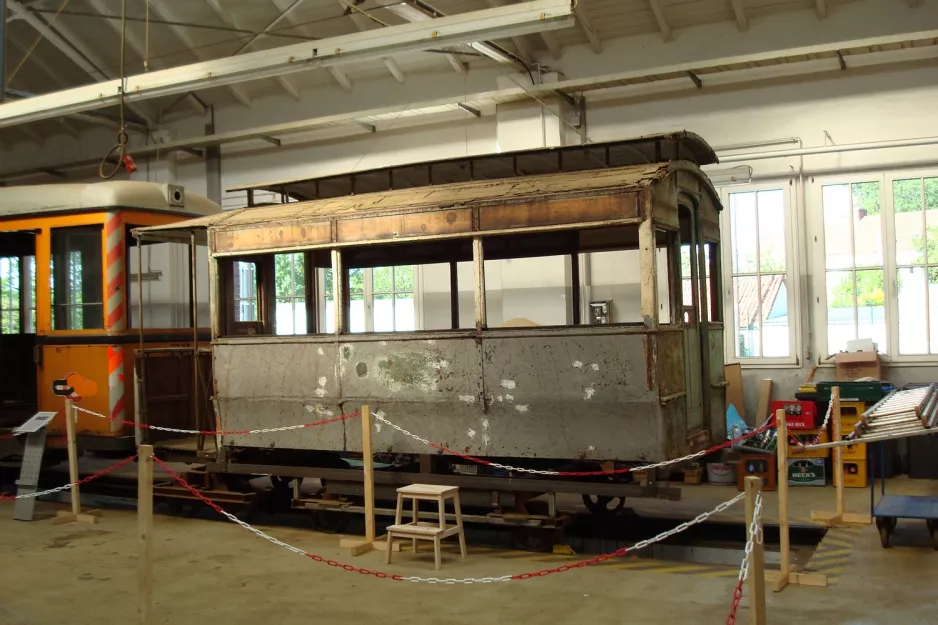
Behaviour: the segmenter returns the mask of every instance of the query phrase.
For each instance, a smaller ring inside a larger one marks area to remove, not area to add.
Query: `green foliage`
[[[278,297],[301,296],[305,294],[305,265],[303,253],[294,253],[290,254],[275,254],[275,292]]]
[[[879,270],[856,271],[856,284],[857,288],[856,307],[876,307],[884,305],[885,296],[883,271]],[[832,308],[854,308],[854,284],[853,277],[848,274],[832,290],[832,295],[827,305]]]
[[[868,216],[879,215],[881,211],[880,194],[880,182],[864,182],[862,183],[853,183],[851,186],[854,210],[865,209]]]
[[[938,210],[938,178],[914,179],[895,180],[893,184],[893,205],[896,213],[904,213],[920,211],[923,207],[923,190],[924,192],[924,205],[926,210]]]
[[[911,244],[916,254],[912,264],[920,264],[924,265],[929,259],[931,263],[938,262],[938,226],[930,226],[926,228],[926,232],[924,237],[916,235],[912,238]],[[938,267],[928,267],[928,282],[931,284],[938,284]]]

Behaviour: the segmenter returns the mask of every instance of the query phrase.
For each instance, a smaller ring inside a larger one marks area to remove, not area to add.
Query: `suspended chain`
[[[707,449],[692,453],[682,457],[645,465],[602,471],[559,471],[535,469],[502,464],[467,455],[430,441],[417,435],[390,421],[380,414],[374,413],[374,418],[407,436],[436,449],[472,462],[506,470],[530,474],[556,476],[575,476],[580,477],[630,473],[644,471],[689,461],[730,446],[754,436],[768,429],[770,425],[768,422],[759,428],[733,439]]]
[[[395,575],[342,563],[309,553],[299,548],[279,540],[228,512],[186,481],[158,457],[153,456],[153,461],[160,465],[173,479],[198,499],[232,522],[242,527],[256,536],[296,554],[305,556],[316,562],[321,563],[347,571],[395,581],[407,581],[416,583],[445,584],[449,585],[505,582],[542,577],[600,563],[614,557],[619,557],[631,552],[637,551],[668,538],[706,520],[711,516],[726,510],[744,497],[746,493],[741,493],[729,500],[721,503],[711,510],[654,537],[640,542],[630,547],[623,547],[614,552],[598,556],[569,565],[528,573],[495,577],[467,578],[444,578]]]
[[[360,416],[360,412],[349,414],[309,423],[287,426],[246,430],[234,430],[230,431],[220,430],[201,430],[181,429],[150,425],[107,416],[78,406],[73,406],[76,410],[96,417],[144,429],[167,432],[187,434],[216,435],[248,435],[295,430],[319,426]]]
[[[748,529],[747,541],[736,585],[734,589],[730,612],[726,620],[727,625],[735,625],[738,607],[743,596],[743,586],[749,575],[749,569],[755,544],[761,544],[763,540],[761,518],[763,501],[761,492],[756,495],[753,518]]]
[[[43,491],[18,495],[0,494],[0,500],[10,500],[36,498],[55,493],[71,489],[75,486],[80,486],[88,483],[134,461],[138,456],[135,454],[115,464],[92,475],[86,477],[74,483],[67,484],[54,488]]]

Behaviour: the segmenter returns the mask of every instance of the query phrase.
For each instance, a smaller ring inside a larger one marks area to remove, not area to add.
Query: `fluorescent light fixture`
[[[705,171],[713,186],[732,186],[749,184],[752,180],[753,167],[746,165],[733,167]]]
[[[506,64],[514,64],[518,61],[497,46],[486,42],[470,42],[468,45],[478,52],[498,62]]]
[[[415,6],[407,2],[402,2],[382,7],[404,19],[411,22],[418,22],[433,19],[433,16],[421,10]]]
[[[283,75],[295,72],[381,58],[395,54],[540,32],[572,26],[574,22],[571,0],[531,0],[527,2],[339,36],[127,77],[124,81],[125,100],[130,102],[185,93],[189,91]],[[0,128],[78,113],[118,104],[121,80],[113,80],[0,105]]]

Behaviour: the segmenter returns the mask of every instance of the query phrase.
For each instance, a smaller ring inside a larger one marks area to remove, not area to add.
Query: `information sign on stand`
[[[46,426],[56,416],[57,412],[39,412],[14,430],[14,435],[25,435],[25,443],[22,463],[19,478],[16,483],[18,495],[25,495],[37,492],[40,473],[45,446],[46,432]],[[32,497],[16,499],[13,518],[16,520],[29,521],[33,520],[36,498]]]

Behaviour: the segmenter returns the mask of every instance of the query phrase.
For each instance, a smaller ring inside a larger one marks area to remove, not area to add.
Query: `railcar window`
[[[128,270],[128,308],[127,321],[130,328],[138,328],[140,320],[138,280],[142,281],[143,301],[143,327],[151,329],[179,329],[192,327],[190,249],[187,244],[175,243],[144,243],[142,250],[142,271],[138,266],[137,242],[128,234],[127,266]],[[207,257],[204,246],[198,246],[196,257],[196,300],[198,308],[198,321],[201,328],[210,325],[208,300],[209,284]]]
[[[307,334],[307,317],[306,304],[307,300],[306,283],[306,265],[303,253],[291,253],[274,255],[275,303],[275,334],[280,335]]]
[[[36,333],[35,322],[35,256],[7,257],[0,258],[0,334],[32,334]]]
[[[527,258],[514,258],[485,261],[486,316],[488,328],[539,326],[554,326],[569,325],[573,323],[572,298],[569,293],[572,287],[571,265],[569,257],[561,255]]]
[[[254,322],[259,320],[258,310],[259,306],[258,295],[259,291],[257,281],[258,274],[256,262],[237,261],[233,264],[234,274],[234,296],[235,322]]]
[[[78,227],[51,229],[52,260],[51,265],[51,276],[52,326],[54,330],[104,329],[103,298],[102,226],[82,226]]]

